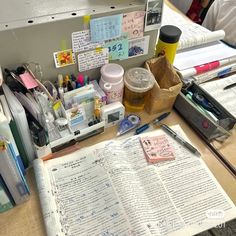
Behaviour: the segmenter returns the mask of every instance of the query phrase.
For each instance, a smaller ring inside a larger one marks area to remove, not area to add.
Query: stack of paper
[[[185,80],[186,81],[193,80],[198,83],[211,79],[216,75],[216,77],[222,74],[228,73],[236,70],[236,50],[223,43],[218,40],[224,40],[225,33],[223,30],[211,31],[193,22],[185,16],[180,14],[172,9],[165,5],[163,13],[163,17],[162,24],[165,25],[169,24],[174,25],[181,29],[182,33],[179,41],[178,50],[174,62],[174,66],[180,73]],[[210,71],[217,68],[217,70],[212,73],[208,71]]]

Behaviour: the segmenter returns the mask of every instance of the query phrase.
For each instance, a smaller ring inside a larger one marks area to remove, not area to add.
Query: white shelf
[[[90,15],[104,13],[132,8],[135,6],[143,6],[145,1],[143,0],[135,0],[137,1],[129,0],[102,0],[104,1],[98,0],[1,0],[0,21],[0,31],[24,27],[44,23],[53,22],[55,21],[69,19],[86,15]]]

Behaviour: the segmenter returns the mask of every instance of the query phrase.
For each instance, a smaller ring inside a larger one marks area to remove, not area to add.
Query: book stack
[[[180,14],[169,7],[165,5],[163,13],[163,17],[162,24],[165,25],[169,24],[174,25],[181,29],[182,33],[179,43],[177,52],[174,63],[173,65],[183,78],[183,82],[188,83],[193,81],[198,84],[205,82],[212,79],[224,76],[236,71],[236,49],[231,48],[231,47],[220,41],[224,39],[225,33],[223,30],[211,31],[207,29],[202,26],[195,23],[190,20],[185,16]]]
[[[10,128],[8,119],[5,115],[5,108],[4,110],[6,104],[3,102],[5,97],[2,94],[0,97],[0,213],[10,209],[14,206],[22,203],[26,201],[29,197],[29,189],[24,176],[25,172],[24,166],[20,156],[13,136]]]

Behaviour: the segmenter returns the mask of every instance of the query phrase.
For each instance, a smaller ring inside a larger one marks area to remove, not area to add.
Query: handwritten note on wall
[[[116,38],[121,36],[122,28],[122,21],[123,15],[121,14],[117,15],[115,15],[104,17],[93,19],[90,20],[91,40],[93,42],[100,42],[111,39]]]
[[[122,28],[122,32],[127,32],[128,34],[128,38],[134,38],[143,37],[144,31],[144,23],[145,11],[135,11],[133,12],[127,13],[123,15]]]
[[[91,51],[86,52],[84,53],[78,54],[78,68],[80,72],[85,71],[96,68],[100,67],[103,65],[108,63],[109,61],[109,55],[108,48],[101,48],[103,49],[98,49]]]
[[[72,44],[73,52],[79,52],[86,51],[94,49],[98,47],[102,47],[104,44],[103,42],[99,43],[92,43],[91,41],[90,30],[82,30],[84,31],[73,32],[72,35]]]
[[[109,52],[109,60],[126,59],[128,58],[128,39],[127,34],[121,37],[116,39],[110,40],[105,44],[105,47],[108,48]]]

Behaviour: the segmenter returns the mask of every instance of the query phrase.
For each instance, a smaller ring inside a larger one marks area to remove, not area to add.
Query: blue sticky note
[[[90,21],[91,41],[92,42],[100,42],[111,39],[116,38],[121,36],[122,28],[122,23],[123,15],[121,14],[117,15],[108,16],[94,19],[92,19]]]
[[[109,52],[109,61],[113,60],[126,59],[128,58],[128,36],[127,34],[123,36],[122,37],[111,40],[110,40],[106,43],[104,47],[108,48]]]

